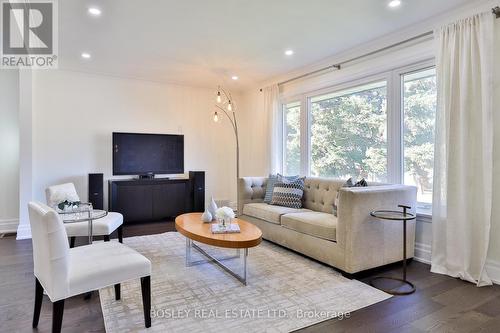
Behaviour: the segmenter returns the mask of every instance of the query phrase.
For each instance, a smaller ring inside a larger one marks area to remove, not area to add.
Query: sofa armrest
[[[397,205],[405,205],[411,207],[410,213],[416,214],[416,198],[417,190],[415,186],[397,185],[374,186],[351,188],[342,188],[339,193],[338,219],[337,230],[337,241],[345,252],[345,265],[348,272],[355,272],[402,260],[403,244],[403,222],[378,219],[369,215],[371,211],[383,209],[394,210],[402,210]],[[415,237],[415,220],[407,221],[407,257],[413,257]]]
[[[238,182],[238,215],[241,215],[243,212],[243,206],[248,203],[257,202],[263,202],[265,195],[268,177],[241,177]]]

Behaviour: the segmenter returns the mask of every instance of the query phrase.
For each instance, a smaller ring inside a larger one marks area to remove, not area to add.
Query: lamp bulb
[[[213,118],[214,122],[218,122],[219,121],[219,117],[217,111],[216,111],[213,116]]]
[[[221,103],[222,101],[221,95],[219,90],[219,92],[217,94],[217,98],[216,99],[217,103]]]
[[[231,101],[229,101],[227,106],[227,110],[229,111],[232,111],[232,106]]]

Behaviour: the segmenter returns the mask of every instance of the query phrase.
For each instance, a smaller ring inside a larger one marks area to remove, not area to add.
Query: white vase
[[[207,209],[210,213],[213,221],[214,218],[215,220],[216,212],[217,208],[218,208],[213,198],[214,197],[212,197]]]
[[[202,221],[206,223],[207,223],[212,221],[212,215],[208,209],[206,210],[205,210],[201,217]]]

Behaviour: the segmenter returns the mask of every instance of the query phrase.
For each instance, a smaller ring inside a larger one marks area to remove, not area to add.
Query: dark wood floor
[[[436,332],[500,332],[500,286],[478,288],[473,285],[454,278],[430,273],[429,266],[413,261],[408,268],[408,278],[417,286],[417,292],[408,296],[396,296],[384,301],[352,313],[348,319],[327,321],[299,331],[301,332]],[[0,238],[0,332],[50,332],[51,318],[51,309],[50,302],[45,296],[38,330],[32,330],[31,325],[33,307],[34,285],[31,240],[16,241],[14,236]],[[104,332],[104,325],[98,296],[96,294],[89,300],[85,300],[80,296],[71,298],[66,302],[63,323],[63,332]],[[124,237],[137,235],[158,233],[173,230],[173,222],[130,226],[124,228]],[[400,275],[399,265],[393,265],[358,276],[359,280],[367,282],[375,275]]]

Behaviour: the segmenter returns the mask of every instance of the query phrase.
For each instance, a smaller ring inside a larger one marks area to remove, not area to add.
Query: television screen
[[[113,175],[133,175],[156,174],[173,174],[184,173],[184,135],[155,134],[127,133],[113,133]]]

